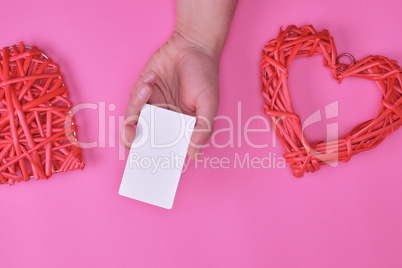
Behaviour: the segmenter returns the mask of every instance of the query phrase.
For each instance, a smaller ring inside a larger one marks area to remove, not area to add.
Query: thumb
[[[148,72],[141,76],[133,87],[130,93],[130,98],[128,104],[126,108],[125,119],[125,123],[122,128],[120,132],[120,143],[129,149],[135,137],[135,130],[134,125],[136,125],[138,121],[140,114],[141,110],[145,104],[151,96],[153,92],[153,86],[158,78],[154,72]]]

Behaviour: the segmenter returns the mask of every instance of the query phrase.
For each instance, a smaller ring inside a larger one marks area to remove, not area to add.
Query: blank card
[[[196,119],[193,117],[154,106],[146,104],[143,108],[141,112],[136,131],[136,135],[131,147],[128,157],[119,192],[120,195],[158,206],[168,209],[172,208],[175,195],[185,161],[190,138],[193,131]]]

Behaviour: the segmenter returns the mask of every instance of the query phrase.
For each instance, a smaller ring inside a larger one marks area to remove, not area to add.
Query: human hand
[[[220,57],[237,4],[237,0],[176,0],[176,19],[175,30],[170,38],[151,58],[143,70],[138,80],[133,87],[130,94],[130,99],[126,109],[126,122],[120,134],[120,139],[123,145],[129,148],[135,136],[135,129],[133,125],[137,123],[140,112],[145,103],[149,103],[178,111],[196,117],[197,121],[191,138],[188,153],[190,158],[195,159],[203,144],[207,142],[211,135],[219,103],[219,85],[218,78]]]
[[[123,127],[120,134],[120,140],[123,145],[130,147],[135,135],[135,130],[134,126],[137,122],[138,117],[143,106],[147,103],[174,110],[190,115],[195,116],[197,119],[188,150],[188,154],[191,159],[195,159],[203,144],[207,142],[212,133],[214,122],[219,103],[219,83],[218,79],[220,54],[212,48],[187,36],[179,31],[175,31],[170,38],[150,59],[143,70],[138,80],[132,88],[130,95],[130,99],[125,112],[126,123]]]

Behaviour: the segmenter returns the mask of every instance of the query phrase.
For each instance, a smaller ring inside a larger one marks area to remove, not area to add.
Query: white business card
[[[190,139],[195,125],[196,118],[191,116],[147,104],[146,103],[141,112],[136,131],[136,135],[131,147],[128,157],[119,192],[120,195],[168,209],[172,208],[176,192],[184,164]]]

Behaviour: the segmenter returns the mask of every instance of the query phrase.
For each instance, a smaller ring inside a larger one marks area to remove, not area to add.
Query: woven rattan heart
[[[77,127],[74,121],[71,111],[72,104],[68,99],[69,94],[58,66],[40,50],[35,47],[26,47],[22,42],[17,46],[7,47],[0,50],[0,150],[0,184],[8,184],[12,185],[17,181],[27,181],[31,178],[40,179],[48,179],[53,173],[84,168],[81,151],[76,138]]]
[[[369,56],[350,65],[338,63],[338,57],[334,41],[327,30],[318,32],[311,26],[297,27],[293,25],[288,27],[284,31],[280,30],[278,37],[268,42],[263,51],[261,65],[262,93],[266,101],[264,108],[265,114],[271,117],[274,128],[278,137],[285,149],[284,157],[293,171],[294,176],[300,177],[306,172],[313,172],[319,169],[321,165],[329,164],[339,161],[346,162],[355,154],[374,148],[401,125],[402,109],[402,96],[401,85],[402,79],[401,70],[397,63],[382,56]],[[301,120],[293,107],[288,86],[288,67],[295,57],[311,56],[319,54],[324,55],[324,65],[332,69],[333,77],[340,82],[346,77],[357,77],[375,81],[379,87],[382,94],[381,105],[375,117],[356,126],[349,133],[337,140],[310,144],[307,140],[302,130]]]

